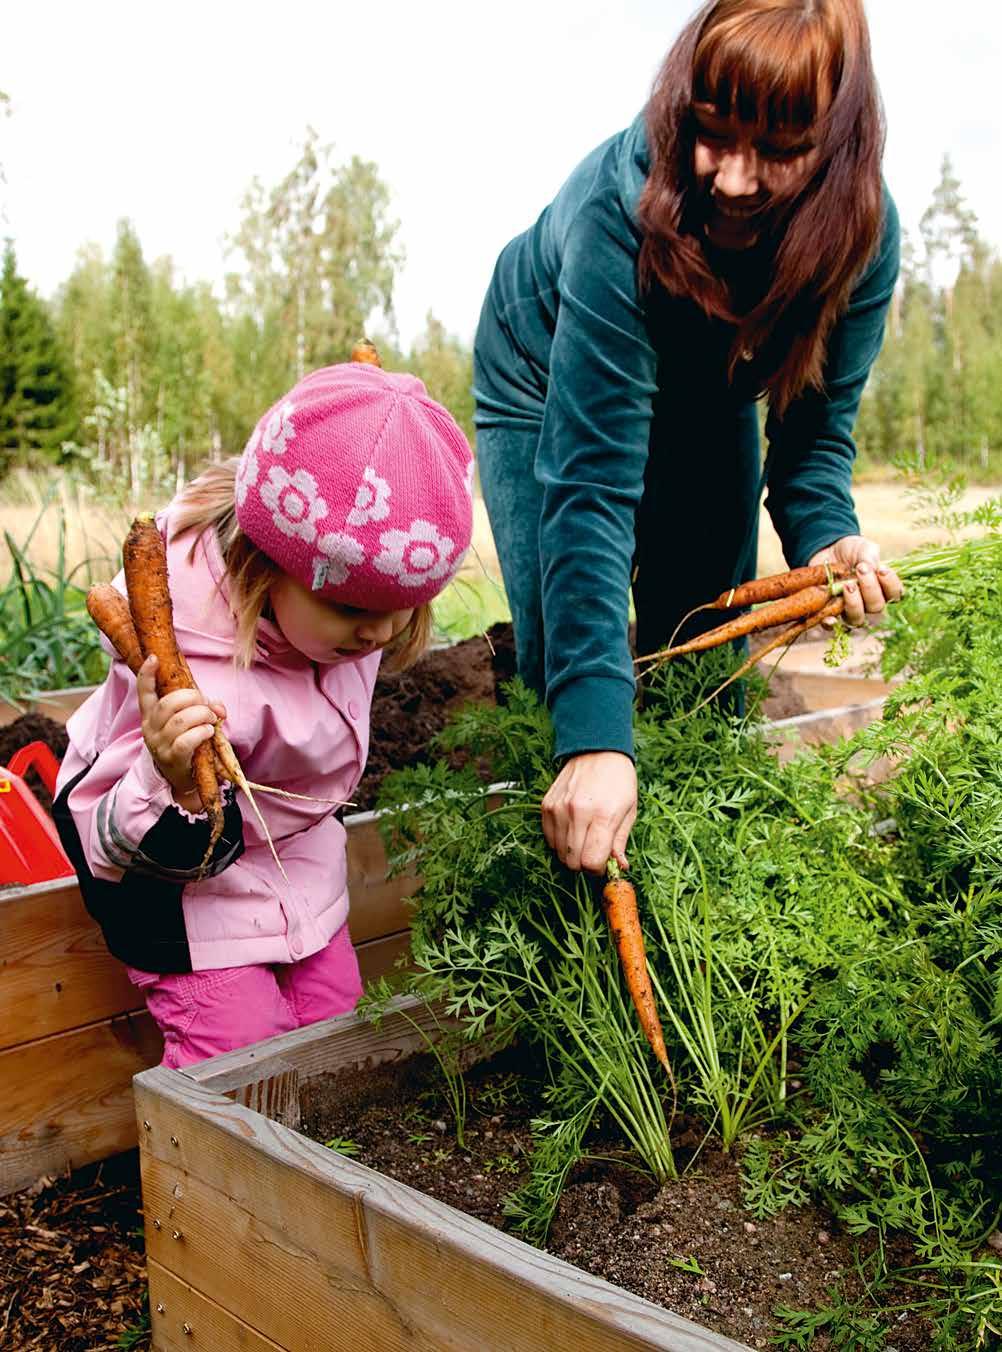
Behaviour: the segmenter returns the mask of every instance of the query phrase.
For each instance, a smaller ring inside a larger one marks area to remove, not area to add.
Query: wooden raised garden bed
[[[221,1352],[252,1349],[256,1352],[361,1352],[554,1352],[558,1349],[670,1349],[674,1352],[736,1352],[745,1346],[700,1327],[317,1144],[296,1131],[300,1090],[313,1076],[400,1060],[423,1044],[423,1038],[401,1014],[390,1013],[378,1030],[349,1014],[177,1072],[157,1066],[136,1077],[135,1092],[142,1171],[153,1346],[158,1352],[202,1346]],[[430,1020],[418,1003],[402,1000],[399,1004],[431,1034]]]
[[[76,883],[63,880],[0,891],[0,1082],[7,1088],[0,1105],[0,1196],[32,1183],[36,1178],[101,1159],[137,1144],[130,1087],[133,1075],[160,1060],[160,1037],[120,964],[107,954],[99,931],[86,912]],[[406,899],[417,885],[415,878],[387,878],[387,863],[373,812],[347,817],[351,928],[366,981],[389,971],[408,943]],[[833,741],[878,716],[887,686],[863,676],[828,673],[820,662],[820,644],[792,674],[794,687],[816,711],[773,724],[781,756],[814,741]],[[64,722],[87,692],[51,692],[37,697],[31,709]]]
[[[100,931],[86,911],[76,881],[60,880],[0,891],[0,1081],[6,1089],[0,1101],[0,1196],[31,1183],[42,1174],[53,1174],[132,1148],[136,1142],[131,1086],[133,1075],[161,1059],[161,1037],[121,964],[107,953]],[[373,812],[348,818],[349,887],[353,900],[351,929],[365,981],[388,972],[408,944],[406,898],[417,885],[413,878],[387,878],[386,858]]]

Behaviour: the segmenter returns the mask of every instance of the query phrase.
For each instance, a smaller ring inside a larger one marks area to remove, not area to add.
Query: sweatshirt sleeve
[[[210,828],[206,814],[191,814],[174,802],[171,788],[154,764],[139,732],[128,738],[119,738],[106,749],[70,793],[68,806],[73,817],[90,871],[97,878],[118,882],[126,873],[135,872],[183,883],[197,879],[209,840]],[[224,787],[224,829],[203,876],[212,876],[229,866],[242,852],[242,816],[233,790]],[[129,767],[116,778],[114,770],[126,759]]]
[[[853,431],[862,393],[883,341],[887,313],[898,277],[900,244],[899,218],[893,201],[885,189],[883,234],[875,255],[851,295],[848,308],[834,326],[828,345],[823,391],[808,391],[792,403],[781,420],[770,414],[766,427],[769,449],[766,464],[768,487],[766,504],[790,567],[803,566],[815,553],[843,536],[860,533],[851,492],[851,475],[856,452]]]
[[[587,202],[572,225],[565,246],[559,284],[559,306],[551,350],[549,383],[535,470],[543,490],[540,543],[547,696],[555,728],[555,750],[558,758],[594,750],[617,750],[632,756],[633,669],[628,641],[629,588],[635,536],[634,515],[642,494],[656,387],[656,360],[637,295],[636,268],[639,241],[612,194]]]

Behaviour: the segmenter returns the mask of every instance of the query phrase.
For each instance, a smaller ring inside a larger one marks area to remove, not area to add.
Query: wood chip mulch
[[[107,1352],[113,1349],[148,1349],[149,1341],[138,1152],[129,1153],[56,1179],[44,1178],[29,1189],[0,1198],[0,1347],[9,1352]]]

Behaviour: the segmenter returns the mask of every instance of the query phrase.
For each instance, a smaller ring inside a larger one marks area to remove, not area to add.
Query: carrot
[[[166,554],[163,540],[153,517],[147,514],[137,517],[132,523],[123,548],[123,560],[130,608],[143,659],[154,653],[157,657],[156,686],[160,699],[178,689],[198,689],[186,661],[178,646],[173,624],[173,610],[169,589]],[[223,829],[223,810],[212,739],[198,745],[192,757],[192,773],[202,805],[210,821],[210,837],[202,867],[206,865]]]
[[[822,586],[846,576],[846,570],[832,565],[823,564],[803,567],[745,582],[725,592],[701,609],[720,609],[743,608],[783,598],[810,587]]]
[[[806,618],[821,609],[832,596],[832,588],[827,586],[806,587],[792,595],[768,603],[741,615],[687,642],[635,659],[639,663],[652,663],[670,660],[680,656],[709,650],[753,633]]]
[[[734,682],[742,677],[769,654],[778,648],[788,648],[803,634],[829,618],[835,618],[843,612],[845,601],[844,595],[840,594],[830,600],[816,612],[805,619],[782,630],[743,662],[734,672],[706,697],[682,716],[688,717],[702,709]],[[773,668],[773,672],[783,658],[783,653]]]
[[[362,338],[354,344],[351,354],[351,361],[374,365],[381,368],[382,364],[377,348],[368,339]]]
[[[133,673],[137,673],[142,664],[143,658],[127,598],[111,584],[94,584],[87,593],[86,604],[88,613]]]
[[[144,658],[128,601],[110,584],[95,584],[87,595],[87,607],[92,619],[111,642],[121,658],[134,674],[138,674]],[[216,780],[227,780],[244,792],[256,817],[282,876],[288,879],[274,846],[273,840],[255,799],[255,793],[264,792],[287,799],[327,803],[336,806],[354,806],[343,800],[323,799],[286,790],[248,780],[232,745],[218,723],[214,729],[211,744]],[[191,688],[197,688],[183,654],[178,655]]]
[[[627,987],[643,1032],[657,1058],[674,1081],[648,971],[643,937],[634,886],[621,873],[614,859],[607,864],[608,879],[602,890],[603,907],[624,975]]]

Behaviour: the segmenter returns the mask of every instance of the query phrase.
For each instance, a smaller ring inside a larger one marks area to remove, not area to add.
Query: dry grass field
[[[79,568],[75,579],[83,585],[110,577],[119,567],[120,548],[131,517],[130,511],[93,489],[84,489],[56,481],[49,507],[40,515],[42,500],[37,481],[25,475],[9,483],[0,499],[0,526],[20,548],[27,544],[26,553],[36,570],[56,570],[58,559],[60,506],[65,524],[65,554],[68,568]],[[855,496],[863,531],[878,541],[886,558],[892,558],[918,546],[943,539],[943,534],[914,524],[914,505],[899,484],[880,482],[864,482],[856,485]],[[485,507],[479,499],[476,504],[474,546],[462,573],[472,581],[482,575],[481,564],[496,578],[500,576]],[[759,565],[760,573],[776,571],[784,567],[779,543],[767,515],[763,510]],[[967,508],[998,494],[1000,488],[969,488],[962,503]],[[10,575],[9,556],[5,547],[0,584]]]
[[[856,485],[854,494],[862,531],[877,540],[885,558],[894,558],[922,545],[942,542],[945,538],[944,533],[916,525],[913,518],[915,505],[898,484],[879,482],[864,482]],[[761,515],[759,558],[759,574],[781,571],[785,566],[779,540],[764,509]],[[486,512],[482,502],[478,501],[473,545],[487,566],[496,569],[496,559]],[[979,487],[966,490],[961,506],[968,509],[1002,492],[1002,488]]]

